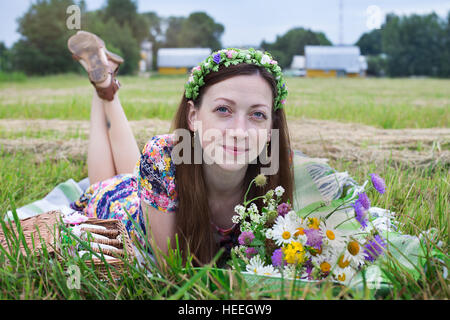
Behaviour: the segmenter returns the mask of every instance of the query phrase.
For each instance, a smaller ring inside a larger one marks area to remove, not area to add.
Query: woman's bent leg
[[[114,176],[117,174],[108,134],[106,114],[105,116],[103,101],[98,96],[96,92],[94,92],[91,109],[90,124],[90,131],[87,160],[88,166],[88,174],[91,185],[97,182],[105,180]]]
[[[108,122],[108,133],[115,166],[117,174],[121,174],[132,173],[140,155],[139,148],[125,114],[121,104],[117,92],[112,101],[102,100],[106,117]]]

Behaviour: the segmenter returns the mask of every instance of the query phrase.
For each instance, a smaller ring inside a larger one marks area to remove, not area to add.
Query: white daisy
[[[257,274],[261,275],[270,276],[280,277],[281,275],[279,271],[271,265],[267,265],[258,270],[260,272]]]
[[[276,245],[280,246],[284,244],[287,244],[294,240],[294,235],[296,231],[296,225],[289,220],[284,217],[280,216],[278,216],[272,229],[273,229],[272,239],[275,241]]]
[[[259,255],[255,255],[257,256],[252,257],[249,262],[246,266],[246,270],[251,273],[258,274],[258,270],[259,272],[264,266],[264,264]]]
[[[271,276],[280,276],[280,275],[279,271],[275,269],[272,265],[264,265],[264,263],[261,259],[259,255],[257,255],[250,259],[250,260],[246,267],[247,272],[254,274],[260,275]]]
[[[338,230],[331,224],[330,223],[326,224],[322,222],[321,222],[319,226],[319,227],[323,234],[324,235],[323,242],[325,245],[330,246],[337,249],[341,248],[345,245],[346,239],[345,235],[339,230]]]
[[[353,239],[349,239],[351,240],[347,242],[346,249],[344,252],[344,258],[345,260],[350,262],[350,263],[354,268],[358,268],[360,265],[364,264],[366,255],[360,243]]]
[[[311,260],[314,266],[316,266],[322,273],[326,273],[331,272],[332,269],[336,267],[337,263],[337,258],[335,252],[330,250],[325,250],[321,249],[315,254],[311,254]]]
[[[356,272],[353,268],[349,267],[342,268],[338,267],[333,270],[333,277],[338,281],[344,284],[349,284],[352,279],[355,276]]]

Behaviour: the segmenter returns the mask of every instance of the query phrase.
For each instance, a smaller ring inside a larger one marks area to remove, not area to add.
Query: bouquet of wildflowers
[[[244,197],[244,203],[235,207],[235,214],[232,222],[240,224],[241,233],[238,239],[239,243],[232,251],[246,273],[294,279],[317,280],[325,278],[347,284],[360,269],[374,261],[383,253],[386,243],[374,226],[369,226],[368,210],[370,206],[370,201],[364,190],[367,180],[363,187],[343,201],[339,207],[343,208],[352,209],[350,216],[346,215],[343,219],[332,219],[332,216],[342,213],[336,208],[325,215],[319,215],[313,210],[307,213],[293,211],[290,203],[281,203],[281,198],[285,190],[280,186],[267,192],[263,199],[264,206],[260,212],[253,201],[260,197],[248,201]],[[380,193],[385,193],[385,184],[383,179],[376,174],[371,174],[372,186]],[[263,186],[266,182],[266,177],[260,174],[250,183],[249,190],[253,183],[257,186]],[[342,228],[348,223],[358,226],[351,228]]]

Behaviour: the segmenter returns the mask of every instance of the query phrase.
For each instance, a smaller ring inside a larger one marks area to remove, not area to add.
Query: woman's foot
[[[95,87],[100,98],[110,101],[113,100],[115,92],[120,88],[120,84],[115,78],[119,67],[124,61],[121,57],[108,51],[105,47],[104,41],[94,34],[84,31],[77,31],[79,32],[68,39],[68,48],[72,53],[74,58],[81,63],[88,73],[91,82]]]

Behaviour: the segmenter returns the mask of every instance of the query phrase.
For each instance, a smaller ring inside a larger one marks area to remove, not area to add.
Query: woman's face
[[[197,131],[203,151],[203,160],[210,164],[215,163],[223,169],[231,171],[238,170],[255,160],[264,149],[265,145],[270,139],[270,131],[272,127],[272,90],[266,80],[259,75],[243,75],[233,77],[215,84],[207,88],[203,94],[202,101],[199,109],[195,109],[193,103],[189,101],[189,121],[190,129]]]

